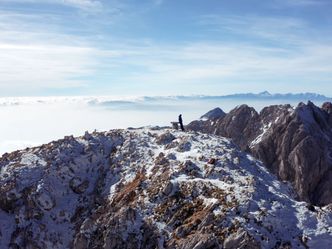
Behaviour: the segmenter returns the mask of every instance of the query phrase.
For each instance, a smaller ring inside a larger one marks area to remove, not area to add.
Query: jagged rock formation
[[[332,237],[332,207],[321,208],[307,205],[292,198],[292,189],[287,185],[280,182],[262,166],[260,162],[239,150],[229,140],[211,135],[192,133],[184,133],[167,129],[150,129],[144,128],[135,130],[115,130],[111,132],[86,134],[80,138],[69,137],[49,144],[4,155],[0,160],[0,248],[189,248],[309,248],[330,248]]]
[[[226,114],[223,110],[217,107],[217,108],[214,109],[210,111],[202,116],[201,117],[200,119],[205,119],[212,120],[224,117]]]
[[[325,205],[332,202],[332,103],[327,103],[323,104],[322,108],[317,107],[312,103],[308,101],[308,105],[301,103],[294,109],[289,105],[279,105],[266,107],[259,114],[252,108],[245,105],[237,107],[225,116],[215,120],[195,121],[188,125],[187,129],[192,130],[215,134],[231,138],[241,149],[251,153],[256,157],[264,162],[267,167],[281,179],[292,182],[299,199],[319,205]]]

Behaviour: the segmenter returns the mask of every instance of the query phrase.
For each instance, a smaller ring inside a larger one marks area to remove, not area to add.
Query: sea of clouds
[[[275,100],[261,99],[261,100],[234,98],[221,99],[217,98],[206,98],[203,96],[197,96],[183,97],[179,96],[177,97],[125,97],[121,98],[117,97],[22,97],[0,98],[0,114],[1,118],[0,127],[0,155],[6,152],[10,152],[15,150],[38,145],[62,138],[67,135],[81,136],[86,131],[106,131],[111,129],[120,128],[148,126],[169,126],[171,121],[177,121],[178,116],[181,112],[185,124],[193,120],[198,119],[206,112],[216,107],[221,107],[226,113],[238,105],[245,103],[259,111],[266,105],[288,103],[296,105],[299,100]]]

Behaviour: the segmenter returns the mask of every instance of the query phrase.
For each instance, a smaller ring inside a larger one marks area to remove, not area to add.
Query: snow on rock
[[[332,208],[328,206],[322,208],[295,201],[292,188],[281,182],[266,170],[260,162],[242,152],[229,140],[216,136],[191,132],[185,133],[164,128],[142,128],[126,130],[113,130],[108,132],[87,134],[78,138],[70,137],[38,147],[6,154],[0,160],[0,248],[189,248],[332,248]]]
[[[261,133],[250,143],[250,147],[252,147],[260,143],[261,142],[263,137],[266,133],[271,127],[272,123],[271,122],[267,124],[263,124],[262,128],[261,129]],[[277,122],[277,119],[276,120]]]
[[[332,193],[331,189],[332,169],[332,104],[329,102],[324,103],[321,107],[315,106],[310,100],[307,104],[301,103],[294,107],[287,105],[274,105],[263,108],[259,113],[255,113],[254,109],[246,105],[238,106],[223,117],[213,120],[215,122],[198,120],[192,122],[186,126],[186,130],[189,130],[222,136],[229,138],[243,150],[250,153],[263,162],[265,166],[281,180],[290,182],[296,191],[299,200],[305,201],[315,205],[322,206],[332,203]]]

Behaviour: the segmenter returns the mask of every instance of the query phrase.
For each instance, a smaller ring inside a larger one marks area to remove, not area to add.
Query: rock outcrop
[[[308,248],[329,248],[332,238],[332,208],[308,207],[305,203],[295,201],[292,196],[293,191],[291,187],[278,181],[259,161],[237,149],[235,145],[226,139],[211,135],[173,131],[166,129],[144,129],[118,130],[102,133],[93,133],[77,138],[69,137],[49,144],[4,155],[0,160],[0,248],[191,248]]]
[[[300,103],[295,109],[288,105],[278,105],[266,107],[258,114],[254,109],[244,105],[237,107],[225,116],[216,120],[194,121],[187,126],[187,129],[209,133],[231,138],[241,149],[246,151],[263,161],[266,166],[282,180],[290,181],[293,185],[298,195],[299,199],[318,205],[325,205],[332,202],[332,103],[326,103],[320,108],[309,101],[308,104]]]
[[[226,114],[223,110],[217,107],[217,108],[214,109],[208,112],[202,116],[201,117],[200,119],[204,119],[213,120],[221,118],[225,116]]]

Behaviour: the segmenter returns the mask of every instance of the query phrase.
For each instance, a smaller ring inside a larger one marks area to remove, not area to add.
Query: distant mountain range
[[[253,93],[249,93],[237,94],[223,96],[221,97],[228,98],[243,98],[264,99],[286,99],[299,100],[303,99],[310,100],[332,100],[332,98],[331,97],[327,97],[323,95],[315,93],[293,93],[279,94],[281,93],[272,94],[267,91],[264,91],[257,94]]]
[[[318,101],[323,102],[332,101],[332,97],[327,97],[327,96],[315,93],[290,93],[282,94],[280,93],[272,94],[267,91],[264,91],[259,93],[242,93],[226,95],[184,95],[162,96],[132,96],[128,97],[106,96],[75,96],[33,97],[8,97],[0,98],[0,106],[7,106],[31,104],[44,104],[67,103],[81,103],[90,105],[119,106],[123,108],[127,108],[133,106],[141,108],[145,108],[147,103],[149,105],[160,101],[173,102],[179,100],[185,100],[189,101],[194,100],[241,100],[241,102],[261,100],[281,100],[284,102],[297,102]]]
[[[264,92],[256,93],[242,93],[226,95],[201,95],[183,96],[179,96],[173,97],[175,96],[163,97],[147,97],[143,98],[146,100],[150,100],[162,98],[183,99],[219,99],[239,99],[260,100],[266,100],[270,99],[275,100],[285,100],[308,101],[308,100],[315,101],[332,101],[332,98],[321,94],[313,93],[289,93],[283,94],[279,93],[271,94],[271,93],[267,91],[262,91]]]

